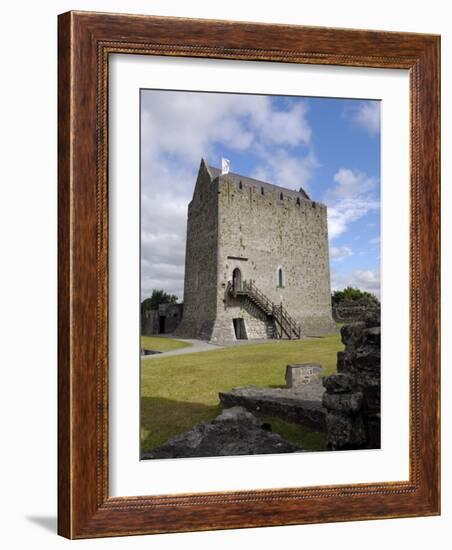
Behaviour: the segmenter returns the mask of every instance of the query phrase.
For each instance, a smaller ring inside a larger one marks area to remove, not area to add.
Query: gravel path
[[[157,358],[171,356],[182,355],[192,353],[202,352],[206,351],[210,351],[224,347],[219,345],[213,344],[209,342],[195,339],[184,339],[178,338],[178,340],[191,344],[192,346],[174,350],[172,350],[152,355],[142,355],[141,357],[147,360],[151,360]]]
[[[142,355],[141,358],[150,359],[160,357],[173,356],[214,350],[223,348],[232,347],[261,344],[271,344],[286,342],[286,340],[270,339],[237,340],[235,341],[225,342],[221,344],[215,344],[208,341],[193,339],[176,338],[177,340],[191,344],[191,346],[179,349],[158,353],[151,355]],[[175,337],[169,336],[166,337],[170,339]]]

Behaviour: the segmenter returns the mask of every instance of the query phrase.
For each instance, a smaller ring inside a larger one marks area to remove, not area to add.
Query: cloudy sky
[[[328,211],[332,289],[340,289],[350,285],[379,294],[380,278],[380,103],[376,101],[147,90],[141,90],[141,286],[142,298],[149,296],[154,288],[159,288],[183,298],[183,285],[187,207],[191,198],[201,157],[205,157],[210,165],[219,167],[222,156],[231,161],[231,171],[293,189],[303,186],[314,200],[326,203]]]

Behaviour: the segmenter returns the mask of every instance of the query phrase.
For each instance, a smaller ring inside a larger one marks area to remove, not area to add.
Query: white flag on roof
[[[224,174],[230,173],[229,172],[230,166],[230,162],[228,159],[222,158],[221,161],[221,173]]]

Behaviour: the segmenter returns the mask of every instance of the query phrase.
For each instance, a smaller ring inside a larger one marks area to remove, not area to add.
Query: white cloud
[[[341,261],[345,258],[349,257],[353,255],[353,252],[351,248],[347,246],[341,246],[339,247],[330,247],[329,251],[330,257],[333,260],[337,261]]]
[[[339,275],[332,272],[332,283],[331,281],[332,290],[341,290],[348,286],[351,286],[355,288],[359,288],[360,290],[370,292],[374,294],[378,297],[380,297],[380,269],[374,269],[372,270],[356,270],[346,275],[343,274]]]
[[[177,157],[182,161],[199,162],[201,156],[208,156],[213,151],[215,144],[223,144],[227,147],[241,151],[254,146],[284,145],[293,147],[310,142],[311,130],[306,118],[306,107],[302,104],[296,104],[284,110],[276,109],[269,96],[244,95],[236,94],[188,93],[149,91],[142,95],[142,135],[146,150],[142,152],[153,157],[165,154]]]
[[[309,190],[309,180],[314,170],[319,164],[312,150],[304,157],[296,156],[291,156],[285,149],[279,149],[267,155],[264,161],[264,166],[260,165],[252,172],[252,177],[273,183],[273,184],[294,189],[298,189],[301,187],[307,191]]]
[[[378,101],[370,101],[366,102],[362,102],[357,109],[353,111],[352,121],[356,124],[367,131],[371,135],[377,135],[380,131],[380,107],[381,103]]]
[[[334,182],[337,184],[333,191],[332,190],[333,196],[340,198],[353,198],[366,196],[375,190],[377,181],[375,177],[370,177],[365,173],[361,171],[343,168],[340,168],[333,178]]]
[[[163,188],[163,191],[150,196],[148,189],[142,194],[141,247],[141,269],[142,295],[146,296],[151,293],[153,288],[161,288],[176,294],[182,299],[185,255],[186,220],[188,197],[179,195]]]
[[[326,194],[326,202],[328,206],[328,223],[329,237],[331,240],[346,232],[350,223],[357,221],[368,213],[379,209],[380,205],[377,195],[378,181],[376,178],[367,175],[366,173],[356,170],[342,168],[334,175],[333,179],[336,185]]]
[[[259,138],[263,141],[269,143],[274,143],[279,145],[283,145],[295,146],[303,143],[308,144],[311,138],[311,129],[305,117],[307,110],[304,104],[299,103],[289,109],[282,111],[278,111],[267,108],[268,112],[265,113],[265,118],[259,118],[259,124],[256,125],[259,130]]]
[[[372,238],[369,240],[369,244],[374,245],[379,245],[380,243],[380,238],[379,236],[377,237]]]
[[[270,96],[181,92],[150,91],[142,93],[141,132],[142,141],[141,158],[141,177],[142,217],[141,221],[142,291],[143,296],[149,294],[153,288],[162,288],[183,297],[187,205],[190,201],[200,160],[203,156],[213,165],[218,165],[217,153],[221,154],[221,146],[239,152],[248,151],[261,159],[261,164],[254,177],[293,188],[305,186],[317,164],[314,154],[310,150],[311,130],[306,117],[306,106],[302,103],[288,104],[283,108],[277,106]],[[291,156],[285,148],[305,147],[308,153],[304,156]]]

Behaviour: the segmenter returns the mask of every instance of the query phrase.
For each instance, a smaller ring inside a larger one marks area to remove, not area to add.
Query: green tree
[[[151,296],[142,301],[141,306],[141,312],[142,316],[146,311],[157,309],[160,304],[176,304],[178,299],[176,295],[167,293],[162,289],[153,289]]]
[[[373,305],[377,305],[380,303],[378,299],[374,294],[349,286],[342,290],[337,290],[332,293],[332,304],[337,305],[343,302],[351,302],[358,301],[367,302]]]

